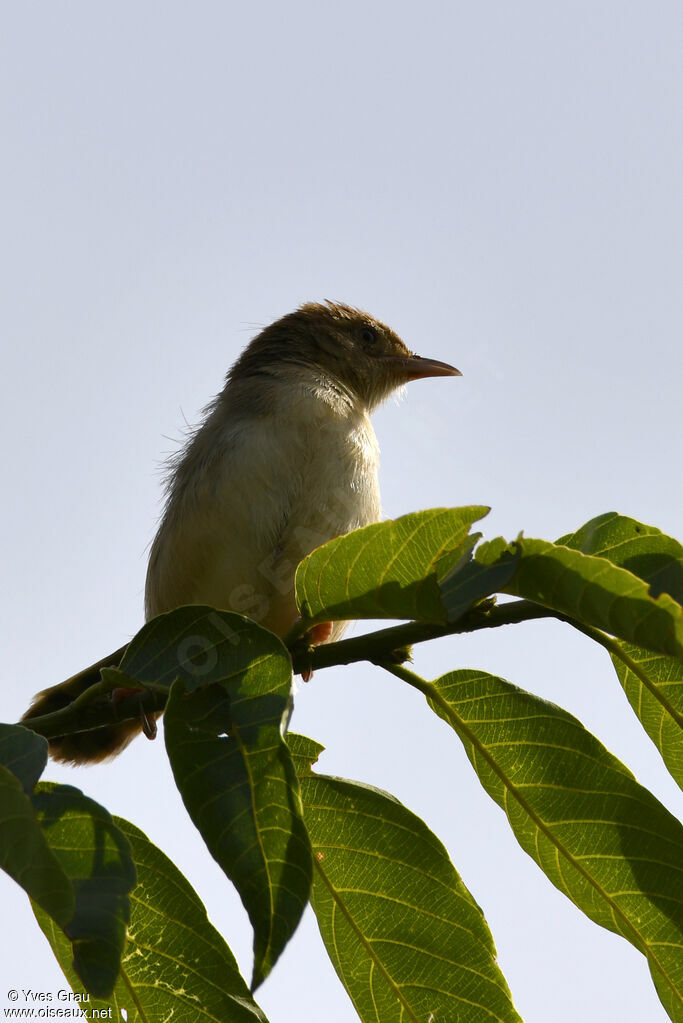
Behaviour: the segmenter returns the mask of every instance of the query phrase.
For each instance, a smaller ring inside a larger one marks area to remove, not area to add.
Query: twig
[[[364,661],[375,663],[390,661],[398,650],[400,659],[405,659],[409,646],[447,635],[460,634],[547,617],[560,617],[557,613],[531,601],[519,600],[503,604],[474,608],[455,623],[449,624],[414,622],[405,623],[360,636],[312,648],[296,643],[291,651],[294,673],[299,674],[305,670],[321,670],[329,667]],[[142,690],[112,701],[110,690],[99,680],[99,671],[121,657],[125,648],[70,678],[69,683],[92,677],[94,683],[68,705],[51,713],[22,720],[21,724],[48,739],[89,730],[131,719],[139,720],[142,712],[148,716],[165,709],[168,690],[164,685],[153,691],[147,682]]]

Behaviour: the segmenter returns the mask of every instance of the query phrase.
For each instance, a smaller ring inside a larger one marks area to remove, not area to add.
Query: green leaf
[[[139,690],[145,688],[145,683],[138,679],[134,679],[116,667],[103,667],[100,672],[102,687],[102,691],[107,692],[114,692],[118,690]]]
[[[17,777],[27,795],[30,795],[43,772],[47,763],[48,747],[47,741],[41,736],[20,725],[2,723],[0,727],[0,762]]]
[[[636,644],[621,642],[621,655],[610,652],[616,672],[631,706],[659,751],[672,775],[683,788],[683,663],[677,658],[654,653]],[[666,592],[679,603],[683,603],[683,548],[681,544],[652,527],[615,513],[608,513],[590,521],[578,531],[560,539],[559,543],[605,559],[631,572],[649,584],[651,597]]]
[[[16,879],[46,918],[59,925],[73,954],[75,971],[89,992],[100,995],[108,995],[115,981],[124,945],[129,911],[128,892],[136,879],[126,840],[115,827],[106,811],[72,787],[41,785],[33,795],[32,790],[46,763],[48,746],[45,740],[22,726],[0,726],[0,759],[18,771],[22,780],[0,765],[0,803],[3,825],[0,835],[0,855],[4,869]]]
[[[19,779],[4,766],[0,766],[0,865],[26,892],[37,903],[64,928],[73,915],[75,906],[74,892],[70,881],[55,854],[49,845],[37,819],[30,796],[26,794]],[[32,755],[30,748],[27,754],[29,761]]]
[[[648,584],[630,572],[601,558],[543,540],[520,538],[509,546],[500,538],[478,548],[475,560],[484,565],[503,563],[516,554],[519,558],[517,569],[511,580],[502,587],[502,591],[529,599],[567,615],[581,623],[604,630],[621,639],[636,643],[656,652],[683,658],[683,608],[664,592],[655,599],[650,594]]]
[[[683,546],[676,540],[664,534],[658,529],[614,512],[608,512],[591,520],[578,530],[556,541],[559,544],[604,558],[648,582],[653,598],[667,592],[679,604],[683,603]]]
[[[87,990],[97,997],[106,997],[111,993],[118,974],[130,912],[129,893],[136,880],[129,844],[105,809],[70,786],[40,783],[32,800],[44,833],[65,874],[70,878],[75,896],[75,911],[63,927],[72,947],[75,971]]]
[[[175,638],[174,654],[175,664],[172,672],[180,676],[171,689],[165,716],[165,740],[174,776],[186,807],[210,851],[240,893],[254,930],[254,988],[265,978],[294,931],[308,901],[312,867],[309,841],[305,830],[296,776],[283,737],[291,706],[291,660],[279,638],[240,616],[208,609],[183,608],[166,616],[166,628]],[[200,676],[203,687],[191,692],[197,677],[185,668],[188,663],[205,668]],[[201,660],[191,660],[189,646],[200,652]],[[136,654],[143,660],[142,648]]]
[[[119,679],[123,682],[138,682],[145,685],[170,687],[177,678],[181,678],[188,689],[193,689],[221,678],[219,662],[225,665],[233,656],[241,663],[250,656],[252,649],[257,654],[264,630],[252,629],[254,623],[240,615],[219,611],[205,605],[188,605],[158,616],[147,623],[136,635],[126,649],[119,668],[108,672],[107,677],[115,685]]]
[[[658,993],[672,1019],[683,1020],[683,827],[579,721],[562,709],[487,673],[465,670],[448,673],[431,684],[415,678],[434,710],[456,730],[484,788],[506,813],[517,840],[559,889],[593,921],[625,937],[646,956]]]
[[[292,761],[299,782],[303,777],[311,776],[313,767],[325,749],[323,745],[309,737],[302,736],[296,733],[288,732],[286,738]]]
[[[683,663],[675,658],[655,654],[637,645],[620,642],[621,655],[610,654],[617,676],[632,707],[648,735],[654,743],[673,778],[683,789]]]
[[[151,1020],[181,1019],[184,1023],[212,1023],[216,1021],[235,1023],[266,1023],[266,1018],[251,996],[228,946],[208,920],[204,906],[186,879],[169,859],[141,832],[127,821],[114,817],[114,822],[130,843],[139,882],[131,894],[132,909],[127,944],[115,988],[107,1000],[91,1000],[86,1009],[100,1011],[102,1018],[124,1019],[123,1010],[128,1023],[147,1023]],[[36,916],[73,991],[80,991],[82,986],[71,964],[71,945],[43,911],[33,906]],[[111,1009],[111,1017],[103,1015]]]
[[[471,547],[444,577],[439,579],[439,588],[442,602],[447,612],[447,621],[451,623],[456,621],[482,599],[504,589],[513,577],[517,569],[520,552],[518,551],[489,565],[485,565],[472,558]]]
[[[314,851],[313,905],[328,954],[362,1021],[400,1021],[457,1020],[461,1023],[518,1021],[505,980],[496,963],[494,944],[482,913],[455,870],[443,846],[423,822],[390,795],[367,785],[311,773],[310,767],[321,747],[302,736],[287,736],[298,766],[306,821]]]
[[[471,549],[468,533],[472,524],[489,512],[487,507],[476,506],[467,508],[435,509],[409,514],[400,518],[370,525],[330,541],[307,556],[297,568],[295,586],[297,603],[303,618],[308,622],[369,618],[413,619],[440,622],[446,622],[446,612],[439,593],[438,578],[446,575],[459,558]]]

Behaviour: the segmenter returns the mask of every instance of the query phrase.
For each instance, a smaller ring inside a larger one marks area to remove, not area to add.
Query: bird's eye
[[[360,339],[365,347],[371,347],[377,340],[377,331],[373,328],[369,326],[363,326],[360,331]]]

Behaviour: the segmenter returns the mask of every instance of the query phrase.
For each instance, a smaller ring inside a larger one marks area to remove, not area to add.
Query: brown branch
[[[360,636],[308,649],[302,642],[294,644],[291,652],[294,674],[362,661],[374,663],[406,660],[409,646],[444,636],[461,634],[546,617],[559,617],[556,612],[528,600],[518,600],[510,603],[474,608],[455,623],[445,624],[414,622],[405,623]],[[168,693],[167,687],[144,686],[139,693],[128,694],[114,700],[109,689],[100,679],[100,668],[114,666],[126,650],[122,649],[75,675],[67,682],[83,684],[84,679],[93,678],[93,684],[67,705],[50,713],[24,719],[21,724],[48,739],[76,732],[86,731],[130,719],[139,719],[142,710],[148,715],[164,710]]]

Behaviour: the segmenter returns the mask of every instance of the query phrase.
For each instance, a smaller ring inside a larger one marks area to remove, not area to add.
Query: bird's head
[[[296,365],[312,370],[349,391],[371,411],[392,392],[406,382],[424,377],[461,375],[459,371],[449,364],[418,356],[410,350],[394,331],[365,312],[347,305],[329,302],[308,303],[265,328],[249,345],[233,368],[230,377],[234,379],[263,374],[276,377],[279,368]]]

